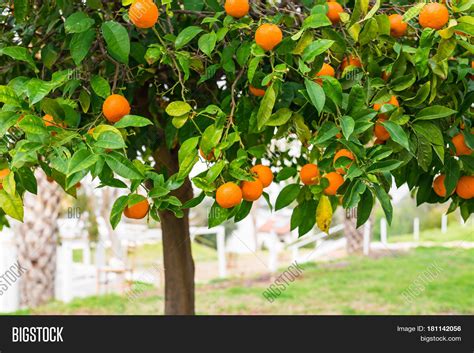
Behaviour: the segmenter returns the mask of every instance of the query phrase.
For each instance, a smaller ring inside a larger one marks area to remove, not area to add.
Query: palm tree
[[[57,220],[60,212],[61,190],[56,183],[48,181],[46,175],[41,171],[37,171],[36,176],[38,187],[37,195],[26,193],[24,199],[25,214],[23,223],[17,225],[16,238],[17,251],[19,263],[27,270],[22,276],[20,282],[20,306],[25,307],[36,307],[54,298],[54,289],[56,265],[57,233],[58,229]]]

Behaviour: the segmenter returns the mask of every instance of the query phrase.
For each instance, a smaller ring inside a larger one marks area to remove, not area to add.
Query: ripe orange
[[[157,21],[159,16],[159,12],[157,7],[153,0],[136,0],[131,6],[129,10],[129,15],[130,19],[135,26],[139,28],[149,28],[154,27]]]
[[[465,155],[469,155],[474,151],[468,147],[465,142],[465,138],[463,134],[461,133],[460,133],[453,137],[452,142],[455,147],[456,155],[459,156]]]
[[[352,152],[346,149],[340,149],[335,155],[333,161],[336,162],[336,160],[342,157],[346,157],[352,159],[350,160],[354,160],[355,158]],[[352,164],[350,161],[345,167],[336,169],[337,173],[344,175],[346,169],[349,169]]]
[[[392,95],[389,101],[385,103],[379,104],[380,103],[375,103],[373,107],[375,109],[373,110],[379,111],[384,104],[389,104],[399,107],[399,103],[396,97],[397,96]],[[388,119],[388,118],[387,114],[383,113],[380,113],[379,116],[380,119],[384,119],[384,120]]]
[[[224,184],[217,189],[216,197],[216,201],[220,207],[227,209],[234,207],[241,203],[243,197],[242,192],[238,185],[232,182],[227,182],[229,183]]]
[[[10,170],[8,169],[4,169],[0,170],[0,190],[3,189],[3,180],[10,172]]]
[[[445,176],[446,175],[442,174],[440,175],[434,179],[433,185],[433,189],[436,194],[441,197],[446,197],[446,190],[444,182],[445,180]]]
[[[228,15],[236,18],[240,18],[246,16],[249,12],[250,8],[248,0],[226,0],[225,5],[225,10],[227,14]]]
[[[257,175],[257,177],[261,182],[264,188],[268,187],[272,182],[274,177],[274,176],[270,168],[266,166],[261,165],[257,165],[253,167],[249,170],[253,173]]]
[[[333,24],[339,23],[340,21],[340,13],[343,13],[344,11],[343,7],[337,2],[335,1],[330,1],[332,2],[327,2],[328,9],[327,16]]]
[[[474,197],[474,176],[462,176],[459,180],[457,185],[456,190],[457,195],[463,199],[467,199],[466,200],[470,199]]]
[[[393,14],[389,16],[390,28],[390,33],[392,37],[398,38],[402,36],[406,33],[408,26],[406,22],[403,22],[403,16],[399,14]]]
[[[338,139],[340,139],[344,136],[340,133],[338,133],[334,136]]]
[[[108,121],[113,123],[117,122],[123,118],[124,116],[129,114],[131,109],[129,103],[126,98],[122,96],[117,94],[113,94],[106,99],[103,105],[102,110],[104,115]]]
[[[389,139],[390,138],[390,134],[387,130],[381,123],[385,121],[386,119],[381,118],[377,120],[377,121],[374,128],[374,134],[379,141],[385,141]]]
[[[43,121],[46,127],[52,126],[56,127],[60,127],[63,128],[67,126],[65,124],[61,122],[59,123],[54,120],[53,116],[47,114],[43,117]]]
[[[327,174],[323,177],[325,178],[329,181],[329,185],[324,191],[325,195],[331,196],[336,195],[338,188],[343,185],[344,181],[344,179],[341,175],[336,172],[332,172]]]
[[[430,3],[425,5],[421,11],[419,15],[419,22],[422,28],[430,28],[438,30],[448,23],[449,19],[449,13],[447,8],[445,5],[438,3]]]
[[[244,200],[252,202],[258,200],[261,196],[263,193],[263,185],[259,179],[255,179],[255,181],[244,181],[241,186],[242,196]]]
[[[267,51],[271,51],[281,42],[283,38],[283,34],[281,30],[277,25],[273,24],[268,24],[268,23],[260,26],[257,30],[255,36],[255,40],[257,44],[262,48]]]
[[[251,94],[257,97],[263,97],[265,95],[266,91],[264,89],[260,89],[255,87],[251,85],[250,84],[249,89],[251,93]]]
[[[330,65],[325,63],[324,62],[321,69],[316,75],[316,77],[321,76],[329,76],[333,77],[335,76],[335,72],[334,68]],[[315,82],[316,82],[321,85],[322,85],[322,80],[318,78],[315,78]]]
[[[303,184],[306,185],[314,185],[318,183],[319,183],[319,179],[320,175],[319,169],[316,164],[305,164],[300,171],[300,178]]]
[[[374,145],[381,145],[385,144],[385,140],[381,140],[377,138],[376,139],[374,142]]]
[[[362,67],[362,63],[361,62],[357,56],[356,56],[351,55],[344,58],[341,64],[341,70],[344,71],[348,66],[352,66],[361,68]]]
[[[149,211],[149,204],[147,200],[146,199],[130,207],[126,207],[124,211],[125,218],[126,217],[132,219],[141,219],[145,218]]]

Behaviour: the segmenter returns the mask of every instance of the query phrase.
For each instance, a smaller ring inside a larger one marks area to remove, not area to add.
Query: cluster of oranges
[[[240,204],[243,200],[251,202],[256,201],[262,196],[264,188],[269,187],[273,180],[273,173],[269,167],[261,165],[253,166],[250,171],[255,177],[253,181],[243,181],[240,186],[233,182],[228,182],[222,185],[217,189],[216,196],[216,201],[219,206],[225,209],[230,209]]]
[[[324,194],[329,196],[333,196],[337,194],[338,189],[344,184],[344,179],[343,175],[345,174],[347,169],[351,166],[352,162],[349,162],[345,167],[337,168],[335,172],[330,172],[324,175],[323,178],[327,179],[329,184],[324,190]],[[300,172],[300,176],[301,182],[305,185],[316,185],[320,183],[320,172],[318,166],[310,163],[303,166]],[[354,160],[355,158],[352,152],[346,149],[340,149],[335,155],[333,160],[334,164],[340,157],[345,157],[349,159]]]
[[[454,191],[460,198],[468,200],[469,199],[474,198],[474,176],[461,176],[458,181],[456,187]],[[445,185],[445,181],[446,175],[442,174],[435,178],[433,185],[433,189],[436,194],[441,197],[447,197],[447,191]]]

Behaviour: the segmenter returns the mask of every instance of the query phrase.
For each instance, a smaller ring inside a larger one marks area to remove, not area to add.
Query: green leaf
[[[24,22],[24,21],[28,14],[29,10],[29,0],[15,0],[13,1],[14,7],[14,16],[17,22],[21,23]]]
[[[423,109],[416,114],[415,119],[416,120],[429,120],[442,118],[450,116],[458,112],[456,112],[456,111],[446,107],[438,105],[434,105]]]
[[[138,127],[144,127],[149,125],[153,125],[153,123],[148,119],[140,116],[134,115],[126,115],[118,122],[113,125],[117,128]]]
[[[303,52],[302,57],[302,59],[306,62],[313,62],[316,57],[321,54],[325,52],[334,44],[333,40],[324,39],[320,39],[320,40],[315,41],[308,46],[306,48]]]
[[[244,200],[240,205],[238,210],[233,221],[237,223],[246,218],[249,214],[252,208],[253,203],[248,201],[246,201]]]
[[[219,225],[223,223],[228,217],[231,211],[230,209],[225,209],[221,207],[215,202],[211,207],[208,218],[208,225],[209,229],[210,229]]]
[[[10,47],[0,48],[0,56],[4,54],[16,60],[23,61],[27,63],[33,68],[35,72],[39,72],[39,71],[36,67],[36,65],[29,52],[26,48],[19,46],[13,46],[15,47]]]
[[[119,223],[122,217],[122,215],[124,211],[127,206],[128,200],[128,196],[123,196],[119,197],[113,204],[110,216],[110,222],[112,226],[113,229],[115,229]]]
[[[99,96],[105,99],[109,96],[110,96],[111,89],[109,84],[107,80],[106,81],[103,77],[96,75],[92,77],[91,81],[91,85],[94,92]]]
[[[126,158],[122,155],[116,152],[111,152],[105,155],[105,160],[107,164],[115,173],[124,178],[129,179],[142,179],[143,177],[142,173]]]
[[[445,176],[444,184],[446,189],[446,193],[447,195],[451,195],[454,191],[456,189],[457,183],[460,177],[460,167],[458,161],[453,158],[449,158],[446,162],[445,167],[445,172],[446,178]]]
[[[28,82],[27,87],[27,95],[30,101],[30,105],[33,105],[40,101],[51,92],[52,87],[49,83],[36,78],[33,78]]]
[[[321,86],[314,82],[308,79],[305,79],[305,86],[311,102],[320,114],[325,104],[325,95],[324,91],[321,87]]]
[[[334,123],[330,121],[326,121],[321,127],[318,132],[317,138],[316,140],[318,144],[323,143],[328,140],[334,137],[340,131]]]
[[[10,128],[11,127],[17,123],[20,115],[14,112],[6,111],[2,111],[4,112],[0,112],[0,138],[3,137]]]
[[[375,173],[388,172],[392,170],[396,169],[401,165],[403,164],[403,161],[395,160],[385,160],[383,161],[377,162],[370,165],[367,169],[367,173]]]
[[[278,174],[276,178],[277,181],[280,182],[288,179],[296,175],[297,174],[297,170],[295,168],[291,167],[284,167]]]
[[[277,198],[275,206],[275,210],[277,211],[287,206],[297,199],[297,197],[300,192],[300,186],[297,184],[291,184],[286,186],[285,186],[280,193]]]
[[[173,117],[179,117],[183,116],[188,113],[192,110],[192,108],[188,103],[181,101],[177,101],[170,103],[166,108],[166,110],[165,110],[167,114]]]
[[[391,121],[386,121],[382,122],[382,124],[387,130],[390,134],[391,139],[395,142],[399,144],[409,151],[410,149],[408,138],[405,132],[402,127]]]
[[[13,218],[22,222],[24,215],[23,203],[21,197],[17,193],[13,195],[9,194],[4,190],[0,190],[0,208],[2,208],[7,215]]]
[[[127,31],[125,27],[118,23],[114,21],[109,21],[103,23],[101,27],[104,38],[107,44],[107,49],[110,55],[115,59],[124,64],[128,64],[128,59],[130,51],[130,39]]]
[[[68,171],[67,176],[69,176],[80,171],[87,170],[93,166],[98,160],[99,156],[91,153],[88,149],[82,149],[74,153],[73,157],[69,160],[68,167]]]
[[[272,84],[266,91],[265,95],[262,100],[257,114],[257,124],[259,131],[263,128],[269,120],[272,114],[273,109],[276,101],[276,94]]]
[[[393,212],[393,208],[391,203],[390,198],[386,191],[380,186],[380,185],[376,184],[374,186],[376,195],[378,200],[379,200],[384,211],[386,217],[389,224],[391,224],[392,220]]]
[[[292,117],[293,113],[290,109],[286,108],[282,108],[273,114],[272,114],[268,121],[266,122],[266,126],[280,126],[286,124],[291,117]]]
[[[116,134],[115,132],[111,131],[104,131],[97,136],[96,141],[94,144],[95,147],[97,147],[105,149],[121,149],[126,148],[126,145],[124,140],[121,134]],[[93,134],[94,136],[95,134],[95,129]]]
[[[70,42],[69,47],[70,52],[75,64],[79,66],[87,55],[91,47],[93,42],[96,37],[96,33],[93,29],[89,29],[84,32],[74,34]]]
[[[355,122],[353,118],[349,116],[343,116],[341,119],[341,124],[342,130],[344,137],[348,140],[352,133],[353,133],[355,126]]]
[[[17,95],[13,89],[7,86],[0,85],[0,103],[4,103],[9,105],[18,106],[21,104]]]
[[[212,57],[212,53],[215,48],[217,39],[216,33],[213,30],[212,32],[202,35],[199,39],[198,43],[199,49],[209,57],[211,58]]]
[[[87,31],[92,25],[96,22],[86,14],[82,12],[76,12],[69,16],[66,20],[64,25],[66,33],[81,33]]]
[[[175,45],[176,49],[180,49],[190,42],[193,39],[200,33],[204,30],[203,29],[199,27],[195,26],[189,26],[180,32],[177,37],[175,41]]]
[[[374,200],[372,192],[367,188],[363,194],[362,193],[361,198],[358,204],[357,211],[357,228],[364,224],[369,218],[374,204]]]

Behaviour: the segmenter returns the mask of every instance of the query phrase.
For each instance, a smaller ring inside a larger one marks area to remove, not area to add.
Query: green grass
[[[261,294],[273,282],[267,277],[244,279],[232,279],[197,286],[196,295],[196,309],[198,314],[455,314],[474,314],[474,297],[472,293],[472,283],[474,279],[474,249],[419,248],[408,253],[375,258],[355,257],[324,264],[306,264],[302,275],[286,289],[274,303],[268,303]],[[54,302],[36,309],[19,312],[16,314],[162,314],[163,302],[162,290],[140,287],[135,300],[131,301],[119,295],[109,295],[75,300],[68,304]],[[431,280],[423,281],[424,290],[408,302],[402,295],[429,268],[433,263],[440,269]]]
[[[458,224],[454,225],[448,225],[448,233],[443,234],[440,229],[435,229],[427,230],[420,232],[420,241],[433,242],[439,243],[444,242],[457,241],[470,242],[474,242],[474,225],[470,219],[470,223],[465,226],[464,227]],[[391,236],[388,233],[388,242],[414,242],[413,234],[409,234],[396,236]]]

